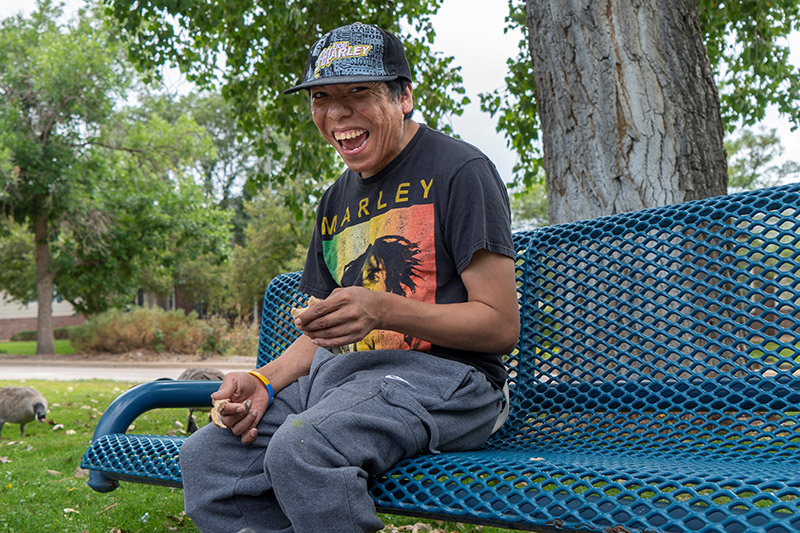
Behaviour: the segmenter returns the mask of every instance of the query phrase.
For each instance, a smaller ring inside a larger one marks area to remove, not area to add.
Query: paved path
[[[216,359],[207,361],[177,362],[127,362],[61,361],[57,360],[47,361],[40,360],[30,361],[19,359],[0,359],[0,379],[7,380],[39,379],[52,380],[108,379],[121,381],[140,382],[150,381],[160,378],[177,378],[184,369],[192,366],[217,368],[224,372],[247,370],[254,368],[255,357],[248,363],[245,358],[236,358],[229,361]]]

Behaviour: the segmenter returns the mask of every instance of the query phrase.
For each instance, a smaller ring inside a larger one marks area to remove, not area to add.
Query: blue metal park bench
[[[479,451],[418,456],[401,462],[372,481],[370,489],[379,511],[538,531],[556,531],[788,533],[800,531],[800,185],[791,185],[515,233],[522,334],[516,350],[504,359],[510,374],[511,414],[504,427]],[[104,413],[81,465],[91,471],[89,483],[97,491],[112,491],[121,480],[180,487],[181,477],[177,459],[183,438],[126,434],[127,427],[139,414],[154,407],[205,406],[219,382],[158,382],[143,384],[121,395]],[[288,310],[306,299],[296,289],[298,273],[276,277],[265,293],[258,365],[281,353],[296,335]]]

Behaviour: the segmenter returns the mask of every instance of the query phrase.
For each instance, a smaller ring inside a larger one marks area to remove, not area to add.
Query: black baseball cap
[[[389,81],[401,78],[412,81],[410,70],[401,41],[394,35],[376,26],[363,24],[358,22],[329,31],[313,45],[309,53],[304,75],[301,83],[284,91],[284,94],[291,94],[300,90],[322,85],[354,83],[373,81]]]

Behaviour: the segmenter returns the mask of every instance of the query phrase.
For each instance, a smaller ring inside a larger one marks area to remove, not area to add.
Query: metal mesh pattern
[[[291,316],[291,309],[295,307],[305,307],[309,297],[297,289],[302,272],[294,272],[281,275],[273,279],[267,288],[263,301],[257,365],[262,366],[272,359],[280,355],[301,333],[294,325],[294,320]]]
[[[142,482],[151,484],[178,487],[182,487],[182,481],[179,463],[179,450],[185,439],[181,437],[138,435],[118,433],[103,436],[93,441],[82,460],[81,467],[108,473],[114,479]]]
[[[525,528],[657,532],[703,531],[786,533],[800,530],[800,234],[800,184],[545,228],[515,235],[522,336],[516,351],[506,358],[511,390],[511,414],[508,422],[481,451],[426,455],[403,461],[371,483],[371,492],[380,509],[405,514],[455,517],[460,520]],[[288,311],[306,300],[296,289],[299,273],[276,277],[265,294],[258,365],[280,354],[297,334]],[[141,436],[109,437],[108,453],[134,463],[132,470],[150,470],[141,457],[173,457],[171,452],[137,451]],[[131,451],[110,451],[117,446],[131,446]]]
[[[599,530],[621,526],[630,531],[706,531],[786,533],[800,530],[800,275],[800,186],[796,185],[608,217],[517,234],[519,298],[523,320],[522,341],[506,362],[511,375],[512,409],[510,420],[482,452],[429,456],[399,463],[372,488],[375,498],[382,507],[452,513],[476,520],[505,520],[543,526]]]

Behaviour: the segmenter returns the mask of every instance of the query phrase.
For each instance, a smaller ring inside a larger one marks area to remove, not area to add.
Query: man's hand
[[[356,286],[335,289],[328,298],[317,303],[299,315],[294,323],[317,346],[328,349],[359,342],[372,330],[380,329],[399,332],[435,345],[455,349],[491,353],[508,353],[513,350],[519,336],[520,316],[516,290],[515,263],[514,258],[480,249],[474,254],[470,263],[460,275],[467,292],[468,301],[448,304],[431,303],[388,292],[376,291]]]
[[[354,286],[335,289],[328,298],[317,302],[297,316],[295,323],[300,330],[313,340],[315,344],[326,349],[330,349],[358,342],[375,329],[380,329],[382,311],[378,300],[387,294]]]
[[[263,384],[255,377],[245,372],[233,372],[225,375],[221,388],[210,396],[214,400],[229,399],[229,403],[225,404],[221,411],[222,421],[235,435],[240,436],[243,444],[248,445],[253,443],[258,435],[257,426],[268,406],[269,396]]]

